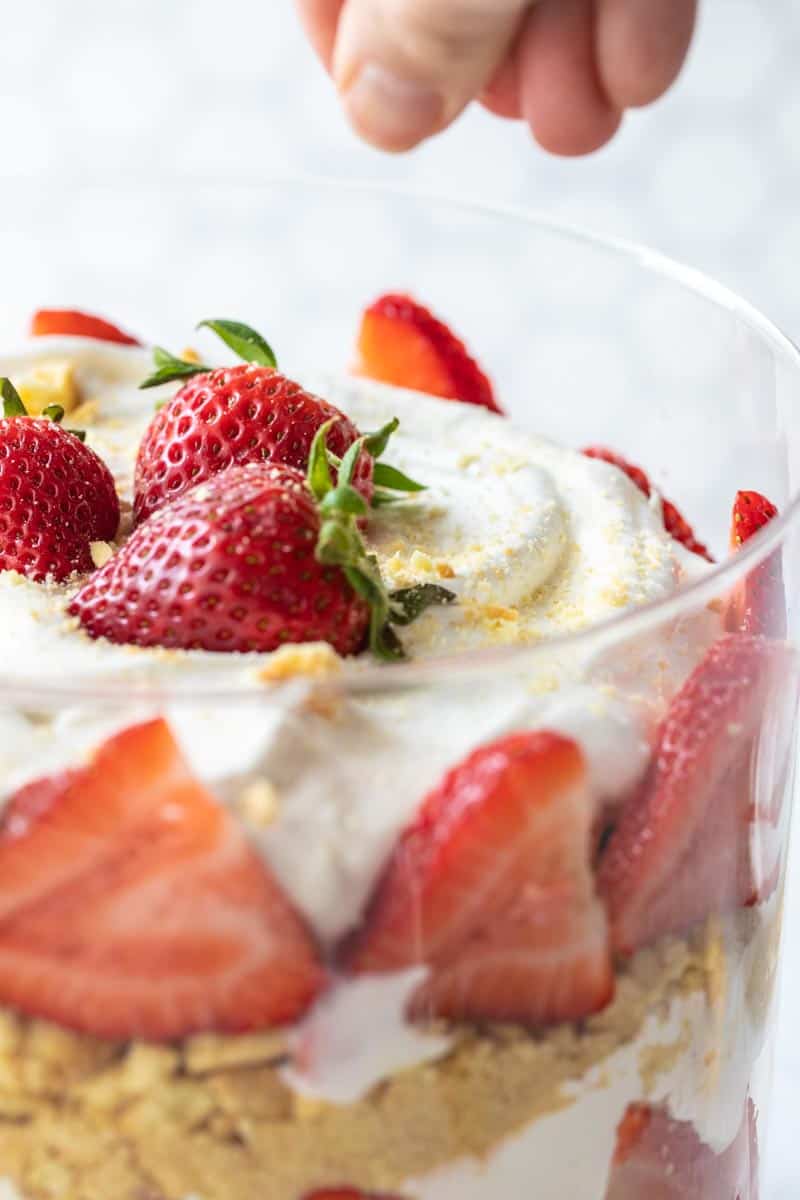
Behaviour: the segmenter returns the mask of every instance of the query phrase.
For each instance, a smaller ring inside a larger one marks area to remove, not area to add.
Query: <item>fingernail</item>
[[[352,123],[360,134],[372,143],[384,149],[397,150],[409,149],[437,130],[444,113],[444,97],[428,86],[396,75],[379,64],[370,62],[361,67],[343,91],[344,106]]]

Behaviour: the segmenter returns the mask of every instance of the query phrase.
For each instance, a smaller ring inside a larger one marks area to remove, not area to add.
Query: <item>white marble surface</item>
[[[26,242],[2,220],[5,202],[14,199],[21,179],[38,180],[41,200],[36,220],[45,220],[48,206],[60,203],[69,183],[97,177],[144,178],[157,183],[198,173],[247,178],[282,170],[412,181],[475,197],[522,202],[601,230],[647,241],[708,271],[745,294],[800,339],[800,4],[795,0],[705,0],[697,46],[678,88],[651,112],[632,116],[612,148],[584,162],[557,162],[531,147],[524,129],[499,123],[476,109],[449,134],[409,157],[389,160],[358,144],[345,127],[326,82],[305,48],[287,0],[117,0],[6,0],[0,55],[0,265],[34,263],[37,251],[35,219]],[[790,893],[782,1026],[777,1052],[777,1093],[771,1129],[771,1168],[766,1200],[796,1200],[800,1194],[800,1150],[796,1132],[800,1093],[800,880],[795,873]],[[14,298],[5,293],[2,308],[10,310]]]

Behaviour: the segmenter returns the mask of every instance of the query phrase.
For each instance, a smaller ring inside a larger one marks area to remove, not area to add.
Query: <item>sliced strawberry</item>
[[[359,373],[372,379],[441,397],[478,405],[497,413],[501,412],[490,381],[468,352],[463,342],[427,309],[406,294],[387,294],[375,301],[364,314],[358,339]]]
[[[57,335],[82,337],[133,346],[142,344],[139,340],[123,331],[113,324],[101,318],[84,312],[74,310],[45,309],[36,311],[31,322],[31,336],[40,337]]]
[[[324,982],[312,940],[280,888],[249,846],[237,825],[190,773],[164,720],[130,727],[102,744],[89,765],[36,781],[21,790],[6,809],[0,828],[0,1004],[99,1037],[172,1039],[200,1030],[239,1032],[291,1021],[305,1011]]]
[[[691,527],[674,504],[662,497],[662,516],[666,530],[690,551],[708,560],[713,561],[707,547],[697,540]],[[648,499],[652,492],[652,486],[646,473],[612,450],[597,445],[585,449],[583,453],[588,457],[604,461],[621,469]]]
[[[796,666],[783,646],[743,635],[728,635],[718,641],[676,696],[662,725],[652,763],[640,789],[628,802],[602,856],[597,877],[611,917],[613,948],[626,954],[670,932],[681,931],[711,914],[758,900],[775,863],[761,863],[751,842],[756,809],[765,805],[758,792],[783,792],[780,770],[775,775],[774,750],[785,740],[774,736],[796,701]]]
[[[740,1132],[730,1147],[719,1155],[702,1141],[691,1124],[673,1120],[664,1109],[641,1105],[631,1105],[620,1125],[606,1200],[758,1200],[758,1157],[757,1115],[752,1101],[748,1099]]]
[[[783,577],[781,549],[777,549],[763,562],[754,568],[734,591],[726,615],[726,624],[729,629],[779,638],[785,638],[787,629],[786,595]],[[748,541],[778,515],[778,508],[760,493],[752,491],[739,491],[734,504],[731,531],[731,551],[736,552]]]
[[[366,1193],[350,1187],[338,1187],[316,1191],[306,1196],[304,1200],[400,1200],[400,1198],[374,1193]]]
[[[731,550],[736,551],[773,519],[779,515],[777,507],[760,493],[753,491],[738,491],[734,505],[731,532]]]
[[[412,999],[412,1016],[509,1020],[531,1024],[578,1019],[605,1006],[614,991],[605,914],[595,894],[589,861],[593,810],[582,753],[575,742],[547,732],[513,734],[481,748],[448,773],[425,801],[415,822],[404,832],[373,898],[364,923],[345,948],[343,960],[347,969],[359,973],[389,972],[418,964],[428,964],[431,973]]]

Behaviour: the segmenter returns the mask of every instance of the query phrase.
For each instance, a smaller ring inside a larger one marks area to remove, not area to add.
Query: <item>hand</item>
[[[525,119],[540,144],[553,153],[572,156],[588,153],[605,144],[616,132],[626,108],[643,106],[659,97],[677,77],[692,38],[697,0],[454,0],[296,0],[309,36],[335,81],[352,125],[369,143],[388,151],[406,151],[451,124],[471,100],[477,99],[500,116]]]

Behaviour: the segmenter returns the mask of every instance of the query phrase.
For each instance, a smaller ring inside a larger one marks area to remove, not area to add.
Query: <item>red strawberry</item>
[[[662,497],[662,516],[666,530],[689,550],[711,562],[713,559],[706,547],[696,539],[693,530],[674,504]],[[621,469],[632,481],[646,497],[650,497],[652,490],[651,482],[645,472],[630,463],[617,453],[604,447],[592,446],[582,451],[587,457],[602,460]]]
[[[489,380],[458,338],[428,310],[404,294],[387,294],[378,299],[364,314],[358,339],[359,374],[379,381],[445,398],[483,406],[496,413],[501,412]]]
[[[673,1120],[664,1109],[641,1105],[632,1105],[621,1122],[606,1200],[754,1200],[758,1200],[758,1144],[756,1111],[752,1101],[748,1099],[741,1130],[730,1147],[719,1155],[702,1141],[691,1124]]]
[[[132,346],[141,344],[138,340],[102,318],[79,311],[78,310],[40,310],[35,313],[31,322],[31,334],[35,337],[58,335],[83,337]]]
[[[758,796],[759,787],[782,790],[781,763],[774,763],[773,736],[782,717],[777,703],[796,695],[796,671],[783,646],[743,635],[728,635],[718,641],[676,696],[661,727],[652,763],[640,789],[628,802],[600,861],[598,881],[610,914],[614,949],[627,954],[668,933],[681,931],[712,914],[757,900],[775,865],[755,861],[751,839],[753,823],[764,804]],[[763,767],[758,761],[761,747],[765,750]]]
[[[785,638],[787,629],[786,596],[783,578],[781,549],[777,549],[763,562],[754,568],[733,592],[726,617],[726,624],[729,629],[779,638]],[[739,491],[735,499],[731,531],[731,550],[735,552],[779,514],[776,506],[760,493],[752,491]]]
[[[141,521],[192,486],[236,465],[269,462],[285,464],[305,471],[314,437],[325,422],[336,420],[328,435],[327,447],[340,458],[360,435],[353,423],[331,404],[311,394],[270,367],[249,363],[196,375],[156,414],[139,447],[135,482],[135,520]],[[365,451],[360,456],[352,483],[369,503],[372,496],[373,458]]]
[[[731,532],[731,550],[736,551],[767,524],[778,515],[778,508],[760,493],[753,491],[738,491],[734,505]]]
[[[123,549],[87,582],[69,608],[91,635],[119,643],[231,652],[270,651],[287,642],[327,641],[342,655],[354,653],[365,643],[370,608],[355,593],[340,567],[322,565],[315,556],[321,525],[319,511],[302,474],[291,466],[255,465],[232,468],[183,494],[137,528]]]
[[[426,963],[431,973],[412,1000],[414,1016],[522,1021],[527,1024],[579,1019],[605,1006],[614,991],[605,915],[596,895],[589,861],[593,811],[582,754],[574,742],[547,732],[513,734],[481,748],[448,773],[425,801],[417,818],[401,838],[370,905],[362,928],[355,933],[342,954],[345,968],[358,973],[386,972]]]
[[[400,1200],[400,1198],[374,1193],[366,1193],[350,1187],[337,1187],[316,1191],[306,1196],[304,1200]]]
[[[237,1032],[289,1022],[303,1014],[324,983],[312,940],[276,882],[251,849],[239,827],[190,773],[165,722],[157,720],[130,728],[104,742],[89,765],[36,781],[20,791],[5,811],[0,828],[0,1002],[7,1007],[102,1037],[172,1039],[200,1030]]]
[[[0,419],[0,571],[14,570],[38,582],[48,578],[61,582],[74,573],[93,570],[90,546],[93,541],[110,541],[116,536],[121,513],[112,475],[100,458],[73,434],[62,428],[55,419],[28,417],[19,397],[8,380],[0,380],[5,416]]]

